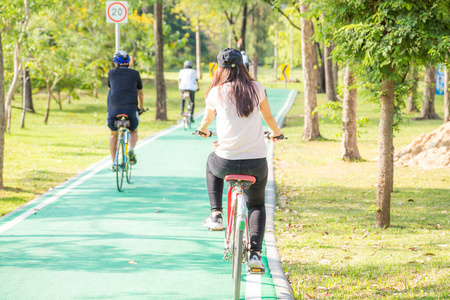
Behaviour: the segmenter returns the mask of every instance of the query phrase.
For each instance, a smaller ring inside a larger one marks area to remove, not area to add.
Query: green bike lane
[[[124,182],[124,191],[119,193],[116,188],[115,175],[109,170],[110,162],[105,159],[81,174],[39,198],[23,209],[0,219],[0,299],[232,299],[231,262],[223,260],[224,232],[210,232],[201,225],[209,213],[209,202],[206,189],[205,176],[206,159],[212,149],[211,143],[214,139],[205,139],[194,136],[179,126],[174,126],[141,142],[137,148],[138,163],[134,169],[131,185]],[[242,276],[241,299],[276,299],[274,283],[267,267],[267,274],[250,279],[246,292],[247,275]],[[291,90],[268,90],[269,101],[274,117],[281,110],[286,111],[286,102]],[[264,252],[263,260],[268,264]]]

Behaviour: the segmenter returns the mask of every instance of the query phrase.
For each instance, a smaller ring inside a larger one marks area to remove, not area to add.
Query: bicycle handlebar
[[[206,134],[198,130],[194,130],[196,131],[192,133],[192,135],[196,135],[204,137],[206,136]],[[274,136],[273,138],[279,140],[287,139],[288,138],[283,135],[285,134],[282,134],[278,136]],[[270,136],[271,132],[269,131],[264,131],[264,134],[265,138],[270,139]],[[207,137],[215,136],[218,134],[215,132],[210,131],[210,135]]]
[[[192,133],[192,135],[196,135],[204,137],[206,136],[206,134],[198,130],[194,130],[196,131]],[[210,135],[207,137],[210,137],[214,135],[215,136],[217,136],[217,133],[215,132],[210,131]]]
[[[143,108],[145,109],[139,109],[138,111],[139,116],[140,115],[145,112],[149,110],[148,108]]]
[[[273,138],[279,140],[287,139],[288,138],[283,135],[285,134],[282,134],[278,136],[274,136]],[[265,133],[264,134],[267,139],[270,139],[270,136],[271,132],[267,130],[263,132]]]

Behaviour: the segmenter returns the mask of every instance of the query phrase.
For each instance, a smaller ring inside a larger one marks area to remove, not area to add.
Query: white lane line
[[[267,155],[268,167],[268,182],[266,188],[266,210],[267,216],[265,236],[265,243],[267,251],[268,267],[274,282],[276,292],[278,299],[293,299],[290,285],[285,276],[280,260],[276,245],[276,239],[273,233],[274,229],[274,224],[276,201],[276,191],[274,177],[273,157],[274,143],[270,143],[270,141],[266,139],[266,147],[268,144],[269,148]],[[245,300],[262,300],[262,294],[261,275],[251,274],[247,274]],[[275,119],[280,128],[283,126],[285,116],[292,106],[298,91],[292,89],[287,98],[285,103],[276,115]]]
[[[58,191],[55,195],[51,197],[34,207],[30,209],[24,213],[10,221],[0,227],[0,234],[9,229],[28,217],[36,212],[36,211],[41,209],[55,201],[70,191],[90,178],[101,170],[102,170],[109,165],[109,162],[107,161],[96,168],[67,187]]]
[[[82,176],[77,180],[70,184],[64,183],[53,189],[62,188],[57,193],[41,203],[31,208],[27,211],[8,222],[0,226],[0,234],[11,228],[39,210],[52,203],[69,192],[76,187],[95,175],[97,173],[110,165],[109,157],[108,157],[87,168],[84,172],[89,171],[86,175]],[[171,132],[183,126],[182,122],[181,124],[174,125],[148,137],[139,142],[136,148],[136,150]],[[49,194],[47,193],[38,197],[1,218],[0,220],[20,212],[32,204],[36,203],[45,196]],[[203,114],[203,110],[195,114],[195,118]],[[73,180],[80,175],[75,175],[71,180]],[[66,188],[62,186],[67,185]]]
[[[260,300],[262,296],[261,287],[261,275],[251,274],[247,274],[246,279],[246,286],[245,299],[248,300]]]

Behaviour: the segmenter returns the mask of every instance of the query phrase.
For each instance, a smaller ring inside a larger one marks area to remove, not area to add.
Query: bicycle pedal
[[[248,273],[256,275],[261,275],[265,274],[265,270],[259,269],[250,269],[249,268]]]
[[[214,229],[208,228],[209,231],[221,231],[226,230],[224,228],[220,229]]]
[[[265,269],[257,268],[247,268],[247,272],[251,274],[260,275],[266,274],[265,273]]]

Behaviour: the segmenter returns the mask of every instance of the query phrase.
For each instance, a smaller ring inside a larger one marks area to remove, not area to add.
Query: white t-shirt
[[[264,139],[264,134],[260,112],[260,108],[259,104],[255,107],[253,112],[247,117],[239,117],[237,113],[236,107],[228,96],[228,94],[231,84],[227,83],[211,89],[206,100],[206,106],[211,109],[216,111],[216,122],[218,141],[218,147],[215,152],[219,157],[231,160],[249,159],[266,158],[266,145]],[[254,81],[258,97],[258,104],[265,100],[265,87],[258,82]]]
[[[183,90],[196,91],[197,89],[197,85],[196,80],[198,79],[197,77],[197,73],[195,69],[187,68],[180,70],[179,75],[180,84],[179,85],[179,90]]]

